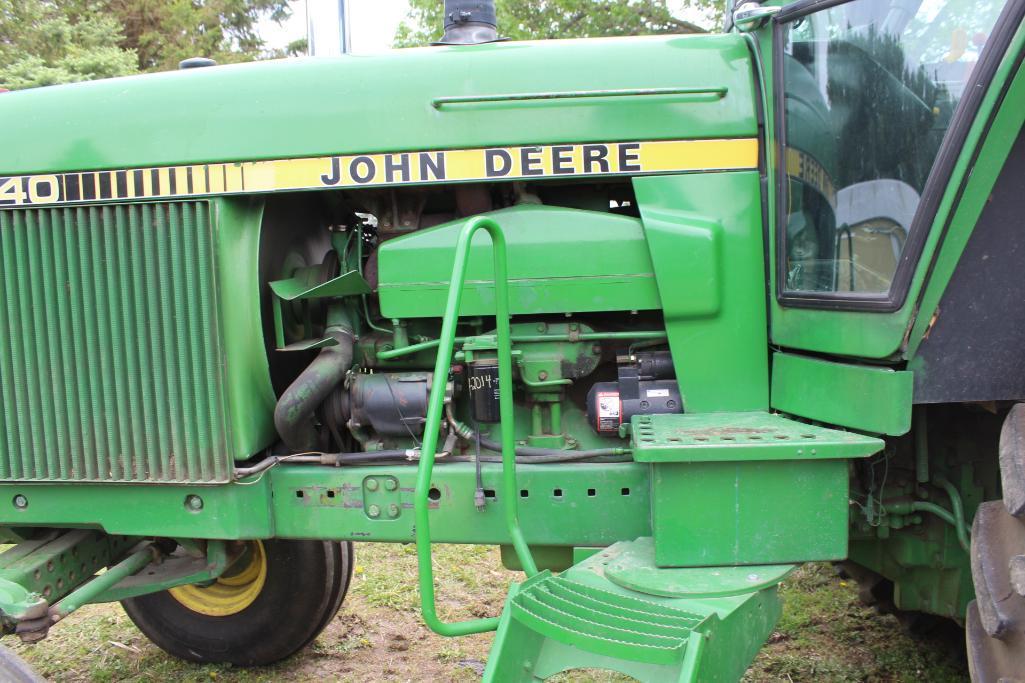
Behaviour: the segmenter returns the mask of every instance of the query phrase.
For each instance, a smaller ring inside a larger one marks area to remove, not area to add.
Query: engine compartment
[[[423,439],[437,345],[458,234],[466,217],[488,213],[500,220],[508,243],[509,276],[517,455],[522,458],[564,461],[619,459],[633,415],[684,411],[668,345],[653,268],[631,185],[617,181],[584,184],[527,184],[463,185],[431,189],[354,191],[319,195],[319,207],[305,195],[268,202],[263,223],[262,249],[265,279],[302,278],[313,287],[345,277],[365,280],[366,292],[346,297],[275,302],[273,292],[265,292],[264,313],[268,352],[280,409],[311,375],[309,369],[351,346],[351,368],[328,381],[318,376],[313,398],[303,384],[306,440],[283,443],[285,453],[308,449],[376,462],[414,459]],[[446,382],[446,417],[440,441],[445,458],[489,460],[499,451],[497,351],[486,343],[495,330],[495,291],[489,243],[482,236],[474,239],[457,332],[455,361]]]

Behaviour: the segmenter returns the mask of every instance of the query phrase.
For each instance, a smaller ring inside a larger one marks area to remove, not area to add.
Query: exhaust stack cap
[[[445,0],[444,17],[444,35],[435,45],[470,45],[501,41],[497,33],[497,19],[494,0]]]

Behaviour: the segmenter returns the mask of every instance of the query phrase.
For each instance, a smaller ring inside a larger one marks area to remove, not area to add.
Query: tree
[[[305,41],[298,41],[281,52],[268,52],[256,30],[257,22],[265,15],[280,23],[290,15],[289,0],[0,0],[0,87],[16,89],[125,75],[145,71],[172,70],[186,57],[205,56],[223,63],[294,54],[305,50]]]
[[[209,57],[221,63],[236,62],[277,55],[267,53],[263,41],[256,31],[257,22],[265,15],[278,22],[289,18],[289,0],[72,0],[63,4],[98,5],[123,26],[124,38],[120,46],[138,53],[138,69],[146,71],[175,69],[182,59],[197,56]]]
[[[677,18],[669,9],[666,0],[496,0],[500,34],[516,40],[636,35],[663,33],[692,33],[703,30],[691,22]],[[399,26],[395,39],[395,47],[408,47],[428,44],[440,36],[443,25],[443,0],[410,0],[410,11],[405,22]],[[722,19],[723,3],[718,0],[688,0],[687,7],[707,25],[720,25]]]
[[[117,20],[92,9],[73,17],[61,12],[56,3],[37,0],[0,0],[0,88],[17,89],[126,75],[136,72],[136,53],[117,46],[124,38]]]

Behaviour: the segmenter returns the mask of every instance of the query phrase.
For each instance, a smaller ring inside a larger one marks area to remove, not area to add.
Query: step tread
[[[543,636],[593,652],[629,660],[661,664],[666,664],[680,661],[694,633],[706,621],[703,617],[650,601],[617,594],[560,577],[546,576],[542,580],[526,583],[511,601],[512,617]]]
[[[831,459],[865,457],[879,451],[883,445],[882,440],[851,432],[815,426],[789,419],[774,413],[754,412],[641,415],[632,419],[631,447],[634,459],[639,462],[697,462]]]

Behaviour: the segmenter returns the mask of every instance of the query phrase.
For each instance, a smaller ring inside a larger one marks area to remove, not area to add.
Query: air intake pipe
[[[493,42],[499,40],[497,32],[497,18],[494,0],[445,0],[444,17],[444,33],[437,45],[468,45]]]
[[[310,451],[318,449],[318,437],[313,417],[316,410],[343,379],[352,365],[354,352],[354,333],[347,324],[329,327],[326,333],[337,341],[337,345],[324,348],[317,357],[292,383],[277,402],[274,415],[275,426],[284,444],[293,451]]]

